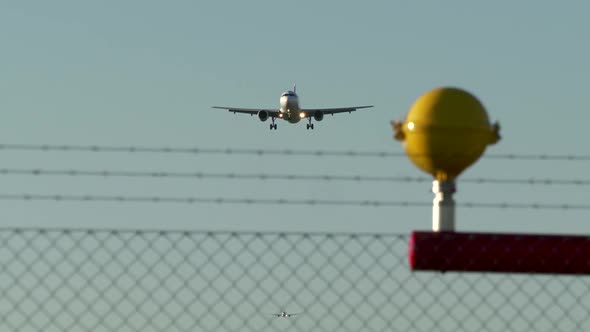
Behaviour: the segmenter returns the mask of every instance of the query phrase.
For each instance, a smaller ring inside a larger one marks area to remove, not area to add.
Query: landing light
[[[305,118],[306,116],[307,115],[303,112],[302,112],[299,114],[300,118]]]
[[[283,116],[283,114],[281,113],[279,113],[279,117],[282,118]]]

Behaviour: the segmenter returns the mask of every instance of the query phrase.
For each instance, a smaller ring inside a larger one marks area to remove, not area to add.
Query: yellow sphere
[[[444,87],[432,90],[419,97],[410,109],[404,122],[397,122],[393,123],[395,138],[403,142],[406,153],[411,161],[418,167],[431,175],[438,180],[443,181],[452,180],[473,163],[479,159],[488,144],[493,144],[499,140],[499,128],[498,124],[490,125],[487,113],[478,99],[466,91],[456,88]]]

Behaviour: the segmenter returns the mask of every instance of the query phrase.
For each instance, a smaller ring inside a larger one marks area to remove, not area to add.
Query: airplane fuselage
[[[302,118],[300,114],[301,110],[299,104],[299,100],[297,94],[293,91],[287,91],[281,95],[280,100],[280,110],[281,114],[280,118],[281,118],[291,123],[295,123],[299,122]]]

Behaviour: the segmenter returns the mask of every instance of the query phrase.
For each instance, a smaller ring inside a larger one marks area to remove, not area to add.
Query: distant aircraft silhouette
[[[288,313],[284,311],[280,313],[273,313],[272,315],[279,317],[288,318],[292,316],[294,316],[298,314],[299,313]]]

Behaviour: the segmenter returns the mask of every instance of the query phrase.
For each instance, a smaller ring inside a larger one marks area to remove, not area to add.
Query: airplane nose
[[[296,108],[297,103],[297,99],[293,97],[288,97],[287,102],[287,103],[289,106],[289,108]]]

